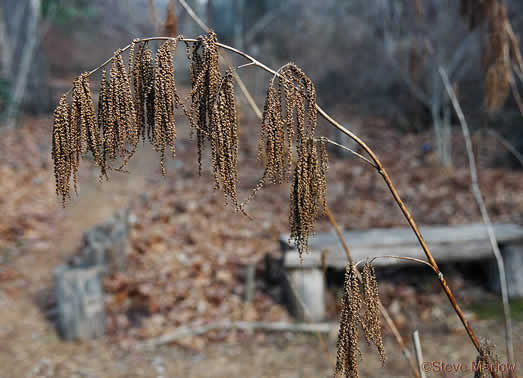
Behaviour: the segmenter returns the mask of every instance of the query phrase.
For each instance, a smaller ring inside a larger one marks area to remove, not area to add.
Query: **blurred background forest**
[[[180,111],[176,159],[168,161],[166,179],[161,176],[158,155],[149,147],[143,146],[129,165],[130,174],[114,172],[102,185],[92,160],[81,162],[79,193],[63,208],[56,197],[50,152],[53,108],[78,74],[95,68],[136,37],[181,34],[192,39],[204,32],[179,1],[171,0],[0,0],[0,273],[0,342],[0,377],[45,376],[147,377],[262,376],[309,377],[330,375],[335,354],[335,332],[320,343],[314,336],[290,333],[270,334],[219,330],[175,341],[173,349],[144,350],[135,347],[179,326],[199,326],[217,319],[249,321],[290,321],[290,315],[278,299],[278,290],[264,281],[264,255],[279,253],[278,236],[288,231],[288,187],[283,185],[267,188],[248,206],[252,220],[235,213],[213,189],[213,176],[208,168],[198,177],[195,147]],[[290,61],[301,67],[316,85],[318,103],[346,127],[363,138],[376,151],[416,219],[421,224],[459,224],[481,222],[481,216],[470,189],[470,175],[460,127],[437,68],[446,69],[469,122],[480,174],[479,181],[492,221],[523,225],[523,115],[520,101],[521,79],[515,72],[492,97],[488,83],[488,26],[453,0],[185,0],[195,13],[217,32],[219,41],[237,47],[275,69]],[[83,232],[123,209],[129,209],[130,235],[129,268],[105,278],[107,335],[98,340],[70,345],[60,341],[54,329],[56,300],[53,289],[53,269],[68,260],[81,246]],[[414,272],[384,273],[380,286],[382,300],[407,336],[412,322],[427,327],[427,358],[471,360],[472,353],[449,306],[438,307],[444,300],[436,281]],[[375,173],[342,150],[333,148],[330,153],[328,202],[340,226],[347,230],[406,225],[394,201]],[[245,199],[263,172],[256,157],[260,122],[238,90],[241,129],[240,196]],[[482,284],[481,266],[449,267],[450,281],[467,307],[492,295]],[[238,72],[261,109],[270,75],[247,66]],[[502,345],[501,319],[487,310],[470,314],[481,330]],[[408,376],[405,365],[391,338],[388,342],[387,376]],[[523,2],[505,0],[506,15],[515,33],[523,36]],[[180,49],[175,62],[178,87],[184,96],[190,93],[190,75],[184,52]],[[257,292],[249,303],[242,301],[246,265],[255,264]],[[322,123],[318,132],[357,150],[357,145]],[[339,291],[332,289],[328,298],[329,320],[337,320]],[[384,375],[373,355],[361,374]],[[521,307],[516,315],[515,334],[523,335]],[[93,75],[90,86],[95,96],[99,89],[99,75]],[[318,231],[330,230],[326,219],[319,219]],[[522,351],[521,335],[515,339],[516,349]],[[235,66],[246,62],[233,56]]]

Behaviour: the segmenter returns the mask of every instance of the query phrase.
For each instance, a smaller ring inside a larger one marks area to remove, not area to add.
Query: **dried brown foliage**
[[[359,377],[358,368],[359,362],[361,355],[358,342],[359,332],[359,325],[363,329],[365,337],[369,343],[373,343],[377,347],[380,360],[384,363],[385,357],[379,311],[379,303],[378,290],[374,268],[368,263],[364,266],[360,279],[356,264],[347,264],[344,286],[344,292],[341,304],[342,309],[340,320],[340,327],[337,344],[337,358],[335,372],[336,376],[353,377]]]

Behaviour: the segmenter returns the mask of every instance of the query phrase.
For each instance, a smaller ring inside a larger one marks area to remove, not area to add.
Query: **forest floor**
[[[99,183],[97,170],[88,161],[82,164],[79,183],[79,194],[62,209],[54,193],[54,181],[49,153],[51,120],[34,118],[19,130],[5,131],[0,139],[0,211],[0,377],[331,377],[336,354],[336,332],[323,336],[286,333],[215,331],[149,350],[136,348],[143,342],[181,326],[197,326],[217,320],[246,321],[292,321],[263,281],[263,255],[278,252],[278,235],[287,231],[288,185],[266,187],[248,207],[252,220],[225,206],[221,192],[212,190],[214,183],[207,158],[203,163],[203,175],[198,177],[195,147],[181,123],[176,159],[169,162],[167,177],[161,177],[158,155],[148,147],[141,147],[128,167],[131,174],[112,173],[110,181]],[[52,270],[72,256],[79,246],[84,230],[109,218],[117,210],[129,207],[132,221],[129,271],[106,278],[108,326],[106,337],[88,342],[63,342],[55,335]],[[470,192],[470,180],[459,136],[455,143],[456,166],[452,169],[439,168],[432,153],[421,146],[431,141],[431,134],[397,134],[380,121],[372,120],[372,125],[360,122],[361,134],[376,150],[419,224],[450,224],[480,222],[479,212]],[[476,354],[436,282],[418,271],[381,272],[380,295],[408,342],[413,327],[420,328],[425,360],[461,363],[470,368]],[[358,161],[330,158],[328,203],[341,226],[347,229],[406,225],[379,176]],[[493,166],[499,151],[492,140],[482,140],[480,181],[493,221],[523,224],[523,172]],[[477,333],[495,342],[499,354],[504,354],[502,323],[494,295],[485,290],[480,266],[443,269],[467,312]],[[407,366],[391,335],[385,330],[386,364],[382,369],[373,349],[362,342],[361,376],[410,376]],[[240,168],[241,198],[246,198],[262,172],[256,160],[255,132],[243,131]],[[257,292],[251,305],[242,302],[244,267],[257,262]],[[514,328],[516,356],[523,356],[523,303],[516,302]],[[336,321],[338,288],[333,287],[329,294],[329,320]],[[328,223],[320,218],[318,230],[328,230]]]

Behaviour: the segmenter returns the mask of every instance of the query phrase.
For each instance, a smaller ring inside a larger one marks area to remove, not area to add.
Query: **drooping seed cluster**
[[[202,155],[204,147],[205,139],[209,137],[213,122],[213,116],[212,111],[219,89],[221,81],[221,75],[219,67],[219,59],[216,34],[211,30],[207,36],[200,36],[188,55],[191,62],[191,78],[192,84],[191,99],[192,101],[190,110],[192,131],[196,131],[197,136],[198,156],[198,164],[199,174],[201,174],[202,168]]]
[[[361,279],[355,264],[347,264],[344,285],[344,292],[341,303],[340,327],[337,344],[337,358],[335,371],[336,376],[353,377],[359,377],[358,368],[361,355],[358,341],[359,335],[359,326],[362,329],[367,342],[372,343],[377,347],[380,360],[385,362],[385,355],[381,330],[379,311],[379,302],[378,289],[374,269],[368,262],[364,267],[361,275]]]
[[[496,371],[500,365],[499,358],[496,352],[495,347],[490,341],[486,339],[482,339],[480,342],[480,349],[481,353],[477,356],[476,361],[476,369],[474,374],[474,378],[485,378],[492,377],[492,370]]]
[[[340,326],[337,343],[337,358],[335,371],[336,376],[341,375],[345,377],[358,377],[358,367],[361,356],[358,340],[359,334],[358,323],[360,315],[359,315],[362,305],[362,300],[360,290],[360,285],[357,276],[357,267],[353,264],[349,264],[346,268],[344,286],[344,290],[341,304],[342,308],[340,318]]]
[[[113,161],[119,159],[121,164],[116,170],[123,170],[136,151],[140,139],[147,139],[161,156],[160,163],[163,174],[167,149],[174,157],[176,137],[175,110],[181,107],[189,122],[193,133],[197,133],[198,169],[201,174],[204,144],[210,145],[212,167],[216,188],[223,190],[226,201],[232,202],[236,209],[244,212],[244,203],[240,203],[237,192],[238,179],[239,127],[235,98],[232,68],[222,74],[219,64],[217,35],[211,31],[205,36],[200,36],[196,42],[186,42],[192,87],[190,97],[190,106],[186,107],[177,92],[175,77],[174,61],[177,44],[183,37],[168,39],[159,46],[155,58],[148,41],[135,39],[129,47],[128,71],[121,56],[124,50],[117,50],[109,62],[110,70],[102,72],[97,113],[94,106],[89,86],[89,74],[83,74],[74,81],[72,92],[72,103],[69,111],[66,98],[62,98],[55,114],[55,129],[53,133],[53,155],[58,193],[65,199],[69,196],[69,185],[71,174],[76,188],[80,155],[91,152],[104,177],[112,167]],[[292,238],[301,254],[308,249],[308,243],[316,218],[326,206],[326,176],[328,161],[324,141],[314,138],[317,123],[316,92],[312,82],[296,64],[289,63],[281,68],[270,83],[264,109],[258,158],[265,161],[264,175],[246,202],[267,183],[291,182],[289,218]]]
[[[318,153],[316,142],[312,139],[308,139],[298,146],[298,158],[295,168],[291,185],[289,218],[290,232],[290,239],[293,240],[301,258],[303,253],[308,251],[309,238],[313,231],[316,218],[324,211],[326,204],[326,172],[327,168],[326,151],[324,143],[320,143],[320,153]]]
[[[366,308],[361,324],[368,343],[372,343],[377,347],[380,360],[384,363],[385,359],[385,354],[382,333],[382,328],[380,322],[380,308],[378,286],[376,278],[375,269],[371,264],[365,264],[362,271],[363,298],[365,302]]]
[[[237,209],[241,209],[237,195],[238,173],[237,169],[239,146],[239,126],[234,94],[234,85],[232,71],[230,68],[225,75],[212,110],[212,122],[209,126],[213,170],[217,189],[221,187],[224,192],[226,199],[230,199]]]
[[[65,95],[63,95],[60,100],[58,105],[54,113],[54,120],[52,144],[52,156],[54,163],[54,168],[56,183],[56,191],[57,195],[62,196],[62,202],[65,204],[66,199],[70,197],[70,180],[71,174],[75,169],[75,164],[78,164],[74,157],[78,156],[71,153],[72,139],[70,124],[69,107]],[[76,188],[76,180],[75,185]]]
[[[131,82],[134,92],[134,103],[136,114],[136,120],[143,142],[147,136],[151,140],[151,132],[154,125],[154,66],[153,55],[151,50],[146,43],[140,43],[135,57],[132,48],[129,56],[130,61],[129,70],[131,77]]]
[[[73,147],[77,154],[84,154],[91,151],[96,163],[103,168],[103,164],[100,153],[101,143],[95,110],[90,89],[88,77],[86,72],[73,81],[72,95],[71,120],[71,128],[76,139]]]
[[[156,56],[156,61],[154,67],[154,124],[151,131],[151,143],[157,151],[161,153],[161,166],[163,174],[165,174],[164,162],[165,158],[165,150],[169,147],[173,158],[175,154],[176,128],[175,122],[174,109],[181,105],[181,101],[177,93],[174,75],[173,54],[176,51],[177,39],[166,41],[158,50]]]
[[[292,172],[294,143],[299,146],[314,135],[317,123],[316,100],[315,88],[312,82],[299,67],[294,64],[290,63],[280,68],[279,75],[272,78],[267,92],[263,114],[261,136],[258,152],[258,160],[265,160],[264,183],[281,183],[287,180]]]

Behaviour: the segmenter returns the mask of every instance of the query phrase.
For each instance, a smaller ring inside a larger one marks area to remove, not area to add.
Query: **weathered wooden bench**
[[[293,313],[303,320],[321,321],[325,314],[325,280],[322,268],[327,267],[338,269],[345,269],[347,259],[342,246],[334,231],[330,233],[323,233],[313,236],[310,241],[310,251],[301,261],[298,252],[288,240],[288,235],[282,235],[280,239],[282,253],[281,264],[286,273],[284,283],[285,292]],[[434,226],[421,227],[421,231],[436,260],[441,263],[462,262],[493,258],[493,254],[485,226],[481,224],[470,224],[468,225]],[[343,232],[344,237],[349,246],[354,262],[383,255],[396,255],[424,259],[424,254],[411,228],[391,228]],[[513,224],[495,224],[494,229],[501,251],[504,257],[510,297],[523,297],[523,227]],[[394,259],[375,259],[374,266],[406,265],[413,262]],[[490,269],[493,285],[497,282],[497,269]]]

